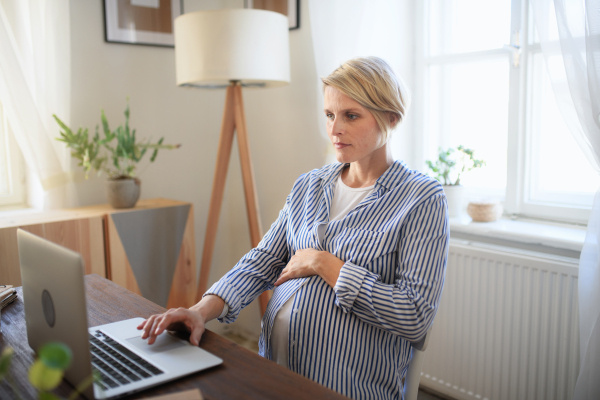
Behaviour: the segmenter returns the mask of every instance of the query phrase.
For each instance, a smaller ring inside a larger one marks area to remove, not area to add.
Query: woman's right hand
[[[205,324],[209,321],[219,316],[223,310],[225,303],[220,297],[213,295],[207,295],[198,303],[189,309],[183,308],[171,309],[162,314],[153,315],[136,327],[139,330],[143,330],[141,337],[143,339],[148,339],[149,346],[154,343],[158,335],[162,334],[165,330],[186,331],[190,333],[190,343],[198,347],[201,338],[205,330]]]
[[[136,328],[143,331],[141,337],[143,339],[148,339],[147,343],[150,345],[154,343],[157,336],[166,330],[177,331],[186,331],[190,333],[190,341],[193,345],[198,346],[205,329],[205,322],[204,318],[199,311],[194,311],[184,308],[179,308],[175,309],[169,309],[166,313],[153,315],[143,322]]]

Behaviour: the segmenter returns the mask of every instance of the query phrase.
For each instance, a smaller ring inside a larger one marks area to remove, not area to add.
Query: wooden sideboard
[[[98,274],[166,308],[191,306],[194,302],[196,289],[196,267],[193,208],[191,203],[162,199],[139,200],[135,208],[127,209],[114,209],[107,205],[99,205],[79,208],[31,213],[22,213],[5,216],[0,215],[0,284],[21,285],[16,229],[20,228],[80,253],[83,257],[86,274]]]

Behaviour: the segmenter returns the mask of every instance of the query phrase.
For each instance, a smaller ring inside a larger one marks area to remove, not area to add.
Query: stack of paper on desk
[[[17,295],[16,289],[11,285],[0,285],[0,309],[2,309],[7,305],[14,301],[16,299]]]

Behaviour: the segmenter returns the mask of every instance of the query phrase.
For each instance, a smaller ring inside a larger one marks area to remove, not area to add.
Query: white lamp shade
[[[227,9],[186,13],[176,18],[174,28],[176,64],[176,79],[178,85],[208,86],[229,84],[231,80],[240,81],[244,84],[255,84],[267,86],[280,86],[290,83],[290,68],[288,20],[284,15],[270,11],[247,9]]]

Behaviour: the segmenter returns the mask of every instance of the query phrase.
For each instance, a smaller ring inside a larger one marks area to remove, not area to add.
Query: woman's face
[[[332,86],[326,86],[324,93],[324,109],[327,119],[327,133],[334,147],[337,162],[350,163],[363,160],[367,161],[373,154],[373,152],[383,146],[379,127],[373,115],[364,107]]]

